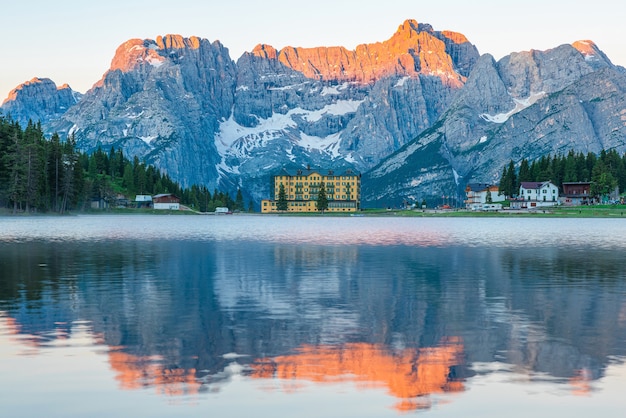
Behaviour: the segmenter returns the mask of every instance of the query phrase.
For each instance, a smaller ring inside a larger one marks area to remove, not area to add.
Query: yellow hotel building
[[[339,173],[329,169],[326,174],[322,174],[321,170],[308,169],[292,170],[283,169],[280,174],[273,176],[273,187],[274,199],[262,199],[261,206],[262,213],[268,213],[279,212],[277,208],[279,197],[280,186],[283,184],[287,200],[288,212],[317,212],[316,202],[321,185],[324,184],[328,205],[327,212],[355,212],[360,210],[360,196],[361,176],[349,169]]]

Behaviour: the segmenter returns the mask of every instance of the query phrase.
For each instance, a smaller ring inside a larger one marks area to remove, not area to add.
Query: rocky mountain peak
[[[598,47],[593,41],[589,40],[580,40],[573,43],[572,46],[581,53],[584,57],[586,62],[596,69],[604,68],[608,67],[612,67],[613,65],[609,59]]]
[[[252,50],[251,54],[254,56],[266,59],[270,59],[275,60],[278,56],[278,51],[273,47],[269,45],[263,44],[259,44]]]
[[[110,71],[119,70],[123,72],[129,72],[133,70],[138,66],[147,63],[157,66],[165,62],[165,58],[159,55],[154,44],[151,44],[148,40],[132,39],[125,42],[118,47],[111,63]]]
[[[352,51],[340,46],[307,48],[286,47],[279,51],[268,45],[257,45],[252,52],[254,56],[278,61],[285,66],[302,74],[307,78],[326,81],[346,81],[362,83],[371,83],[387,77],[403,76],[416,77],[422,75],[439,77],[445,84],[456,88],[461,87],[471,67],[479,55],[475,47],[469,43],[463,35],[448,31],[444,32],[435,32],[431,25],[419,23],[414,20],[406,20],[388,41],[369,44],[360,44]]]
[[[163,50],[174,49],[196,49],[200,48],[201,43],[201,39],[199,37],[193,36],[189,38],[185,38],[180,35],[169,34],[164,36],[158,36],[156,40],[156,44],[159,48]]]
[[[36,77],[21,84],[11,91],[2,104],[2,108],[3,112],[8,113],[24,127],[30,119],[34,122],[40,121],[44,125],[49,121],[57,118],[67,111],[70,107],[78,102],[82,96],[80,93],[75,92],[66,84],[57,88],[56,84],[48,78],[40,78]]]
[[[161,65],[177,50],[196,50],[201,47],[202,41],[200,38],[193,36],[189,38],[185,38],[180,35],[170,35],[158,36],[156,40],[146,39],[132,39],[125,42],[119,46],[111,63],[110,71],[119,70],[123,72],[129,72],[142,65],[147,64],[156,67]]]

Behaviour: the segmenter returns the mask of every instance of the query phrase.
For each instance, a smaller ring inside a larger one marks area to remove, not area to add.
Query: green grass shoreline
[[[464,209],[449,209],[439,210],[435,209],[415,210],[367,210],[360,212],[366,215],[377,216],[436,217],[524,217],[535,218],[539,217],[554,218],[626,218],[626,205],[597,205],[593,206],[560,207],[530,210],[520,210],[482,211],[472,211]]]
[[[626,218],[626,205],[596,205],[592,206],[560,207],[531,210],[503,210],[495,212],[472,211],[464,209],[421,209],[417,210],[385,209],[365,209],[356,213],[284,213],[262,214],[258,212],[251,213],[245,212],[235,214],[232,216],[251,215],[263,216],[328,217],[349,217],[355,215],[366,217],[471,217],[480,218],[489,217],[570,218]],[[213,213],[202,213],[185,210],[176,211],[147,209],[120,209],[75,211],[64,214],[46,213],[21,213],[13,214],[11,209],[0,208],[0,216],[65,216],[88,215],[193,215],[210,215],[217,216]],[[219,215],[223,217],[232,215]]]

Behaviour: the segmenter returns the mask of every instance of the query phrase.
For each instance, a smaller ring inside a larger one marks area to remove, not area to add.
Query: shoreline
[[[554,218],[626,218],[626,205],[597,205],[595,206],[580,206],[558,207],[546,209],[520,210],[505,209],[497,211],[474,211],[466,209],[364,209],[358,212],[337,213],[295,212],[274,213],[242,212],[225,215],[208,212],[203,213],[189,210],[178,210],[114,209],[98,211],[94,210],[86,211],[73,211],[62,214],[54,213],[43,213],[39,212],[29,213],[20,212],[15,214],[10,209],[0,208],[0,217],[68,217],[84,215],[166,215],[183,216],[187,215],[210,216],[278,216],[301,217],[462,217],[473,218],[496,217],[502,218],[511,217],[518,218],[522,217],[535,218],[539,217]]]

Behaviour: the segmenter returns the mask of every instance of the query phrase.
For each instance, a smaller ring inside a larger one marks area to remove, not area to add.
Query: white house
[[[517,202],[520,208],[529,208],[553,206],[559,205],[559,194],[558,187],[550,181],[545,181],[543,182],[522,182],[521,184]]]
[[[169,210],[180,210],[180,199],[176,196],[172,194],[158,194],[153,197],[154,209]]]
[[[489,193],[491,196],[491,203],[503,202],[505,199],[505,195],[499,193],[499,187],[496,185],[492,185],[485,183],[471,183],[467,185],[465,190],[466,196],[465,204],[467,209],[476,210],[482,210],[486,207],[484,205],[488,203],[487,200]]]

